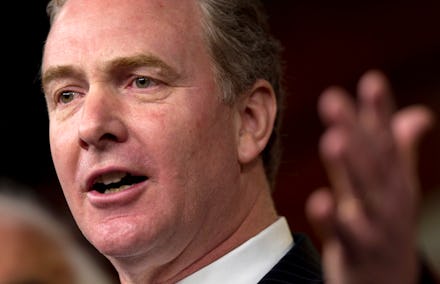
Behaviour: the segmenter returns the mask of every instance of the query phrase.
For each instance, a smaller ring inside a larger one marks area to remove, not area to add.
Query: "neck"
[[[135,260],[131,261],[132,265],[125,263],[123,267],[120,264],[113,262],[120,275],[120,280],[122,284],[136,283],[175,283],[218,259],[228,253],[259,233],[275,221],[278,217],[273,202],[269,185],[265,176],[261,161],[256,161],[255,163],[243,167],[240,182],[240,190],[244,191],[243,198],[243,205],[246,209],[239,220],[226,220],[221,222],[221,224],[235,224],[234,229],[228,232],[225,237],[210,246],[205,246],[205,244],[212,242],[214,235],[226,235],[222,232],[208,234],[206,239],[196,239],[178,256],[172,261],[161,267],[155,268],[135,265],[139,263],[145,263],[141,260]],[[201,252],[198,257],[194,257],[193,252],[199,250],[200,246],[207,249]],[[132,271],[128,276],[122,272]],[[132,269],[137,266],[138,273]]]

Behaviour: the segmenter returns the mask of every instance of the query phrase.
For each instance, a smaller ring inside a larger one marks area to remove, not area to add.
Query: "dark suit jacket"
[[[320,256],[306,235],[302,234],[294,234],[294,238],[295,244],[291,250],[257,283],[262,284],[309,284],[324,283],[324,279],[320,260]],[[419,284],[440,284],[438,277],[427,263],[425,258],[422,255],[420,265]]]

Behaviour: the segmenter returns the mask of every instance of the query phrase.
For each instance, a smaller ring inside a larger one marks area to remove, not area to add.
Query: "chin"
[[[157,230],[152,230],[150,229],[155,226],[150,226],[127,220],[112,220],[95,225],[92,232],[91,231],[85,236],[99,252],[109,258],[121,258],[134,257],[147,254],[165,240],[167,238]],[[144,229],[146,228],[150,228],[149,230]]]

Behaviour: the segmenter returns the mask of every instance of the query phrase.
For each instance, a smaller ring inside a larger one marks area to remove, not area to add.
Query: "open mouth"
[[[130,187],[135,184],[140,183],[147,180],[149,178],[145,176],[135,176],[128,173],[124,173],[118,172],[120,173],[114,173],[106,174],[101,176],[96,179],[92,186],[92,190],[94,190],[100,193],[105,194],[114,193],[122,191]]]

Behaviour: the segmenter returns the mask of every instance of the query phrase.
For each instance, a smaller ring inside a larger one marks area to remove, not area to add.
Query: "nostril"
[[[79,141],[79,143],[80,147],[86,150],[90,147],[89,146],[87,142],[80,138]]]
[[[117,136],[110,133],[105,133],[105,134],[101,136],[97,142],[99,143],[93,143],[99,145],[103,144],[107,144],[104,142],[120,142],[117,140],[119,140]],[[88,149],[90,145],[89,144],[85,139],[81,139],[80,137],[79,141],[80,147],[86,150]]]
[[[83,149],[87,149],[90,147],[95,147],[100,148],[105,147],[110,143],[117,143],[124,142],[128,136],[128,130],[123,120],[119,119],[118,113],[113,111],[105,111],[101,109],[99,111],[93,112],[91,110],[87,111],[84,107],[83,115],[81,119],[78,131],[78,136],[81,141],[80,145]]]
[[[100,140],[118,141],[118,139],[116,135],[109,133],[105,133],[105,134],[101,136]]]

